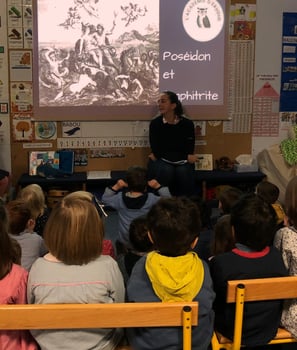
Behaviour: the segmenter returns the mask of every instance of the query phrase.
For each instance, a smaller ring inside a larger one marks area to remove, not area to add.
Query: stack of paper
[[[94,171],[88,171],[87,175],[87,179],[89,180],[96,179],[111,179],[111,171],[109,170],[96,170]]]

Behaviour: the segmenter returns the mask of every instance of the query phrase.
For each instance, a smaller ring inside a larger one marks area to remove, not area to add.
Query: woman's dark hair
[[[168,96],[171,103],[175,103],[176,104],[175,111],[174,109],[175,114],[179,117],[183,115],[184,114],[182,105],[176,93],[175,93],[171,91],[164,91],[162,92]]]

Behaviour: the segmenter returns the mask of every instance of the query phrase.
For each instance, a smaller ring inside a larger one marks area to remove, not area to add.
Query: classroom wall
[[[233,110],[232,120],[228,122],[203,122],[203,133],[196,136],[196,153],[211,153],[214,160],[227,155],[232,161],[240,154],[258,153],[262,148],[268,146],[271,142],[277,142],[284,136],[279,134],[276,136],[267,136],[263,138],[258,142],[260,136],[253,136],[252,119],[252,112],[245,111],[245,118],[242,117],[242,111]],[[13,134],[14,127],[12,123],[12,115],[8,114],[10,120],[11,146],[10,150],[11,162],[11,168],[14,186],[21,174],[28,172],[28,155],[31,150],[51,150],[64,148],[59,146],[66,140],[65,127],[62,122],[57,122],[57,131],[54,139],[45,140],[33,139],[24,141],[16,140]],[[135,164],[146,166],[149,152],[149,147],[140,147],[138,143],[137,145],[121,147],[121,152],[124,157],[112,158],[90,158],[91,148],[85,148],[86,152],[89,156],[87,165],[74,167],[76,171],[100,170],[121,170]],[[92,131],[92,137],[102,137],[102,132],[106,131],[110,138],[119,137],[129,140],[139,137],[147,140],[147,125],[143,131],[139,130],[131,136],[127,130],[134,130],[135,125],[129,122],[122,122],[118,123],[118,128],[113,124],[94,122],[91,127]],[[256,33],[260,41],[261,36],[258,32],[258,22],[263,23],[258,17],[258,13],[269,19],[269,11],[277,12],[278,25],[272,24],[281,30],[279,21],[281,17],[280,13],[285,5],[286,10],[296,7],[294,0],[257,0],[257,29]],[[7,15],[7,10],[1,1],[0,10],[0,15],[3,20]],[[240,74],[249,74],[249,79],[254,83],[254,71],[250,71],[250,65],[248,70]],[[253,42],[255,42],[255,48],[259,47],[259,43],[256,42],[257,36],[254,41],[249,39],[247,49],[251,50]],[[248,4],[255,4],[254,0],[247,0],[240,2],[231,1],[233,5],[240,3]],[[280,67],[278,67],[279,61],[273,66],[279,73]],[[8,168],[10,162],[6,161],[1,166]],[[243,60],[238,66],[242,65],[243,69],[247,63]],[[89,136],[81,133],[78,137],[87,137]],[[9,159],[9,155],[6,151],[4,158]],[[242,99],[243,95],[237,95],[238,100]],[[7,116],[0,114],[0,120]],[[17,49],[9,48],[9,51],[13,50],[17,52]],[[245,91],[245,85],[239,91]],[[245,80],[240,76],[241,83]],[[230,36],[233,42],[235,37]],[[9,5],[12,0],[7,0]],[[1,23],[5,25],[5,20]],[[1,34],[3,40],[3,31]],[[279,47],[282,44],[278,42]],[[256,62],[257,69],[259,69]],[[235,93],[236,89],[232,91]]]

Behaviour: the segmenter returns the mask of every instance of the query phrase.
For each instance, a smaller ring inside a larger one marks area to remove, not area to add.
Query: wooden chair
[[[198,302],[169,302],[171,303],[160,302],[146,303],[126,303],[104,304],[51,304],[7,305],[0,305],[0,330],[61,329],[90,328],[117,328],[140,327],[160,327],[183,326],[183,350],[191,350],[192,327],[198,324]],[[132,349],[128,346],[117,347],[117,350]]]
[[[292,276],[290,277],[278,277],[258,279],[240,280],[228,281],[227,292],[227,303],[235,303],[235,312],[234,335],[233,341],[225,337],[217,331],[214,332],[212,339],[212,350],[218,350],[222,349],[231,350],[240,350],[241,346],[243,320],[244,318],[244,302],[256,301],[273,300],[297,298],[297,277]],[[279,328],[275,337],[267,345],[287,343],[292,343],[297,341],[288,331],[283,328]]]

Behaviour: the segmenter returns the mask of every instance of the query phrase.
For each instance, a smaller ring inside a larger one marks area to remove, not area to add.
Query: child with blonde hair
[[[44,257],[37,259],[30,270],[27,290],[28,302],[34,304],[48,304],[55,303],[68,304],[79,303],[83,304],[102,303],[106,304],[124,302],[125,296],[125,289],[123,279],[116,261],[109,256],[102,254],[103,236],[103,226],[99,215],[93,204],[86,200],[66,196],[53,208],[44,232],[44,238],[49,251]],[[35,330],[31,332],[39,344],[41,349],[59,349],[63,343],[63,350],[84,349],[114,349],[122,339],[123,333],[121,329],[66,329],[64,330]]]
[[[45,197],[44,193],[41,187],[37,184],[30,184],[19,191],[18,198],[25,200],[29,206],[32,214],[35,219],[35,224],[34,231],[41,236],[43,236],[44,227],[49,217],[50,211],[46,204]]]
[[[100,216],[100,218],[104,212],[106,216],[107,215],[102,207],[99,207],[100,203],[98,205],[94,195],[90,192],[81,190],[73,192],[72,192],[68,194],[65,198],[75,199],[79,199],[87,201],[94,204]],[[102,255],[109,255],[115,259],[116,259],[115,248],[114,250],[113,242],[109,239],[105,239],[104,237],[103,242]],[[102,220],[101,221],[103,233],[104,235],[104,224]]]

